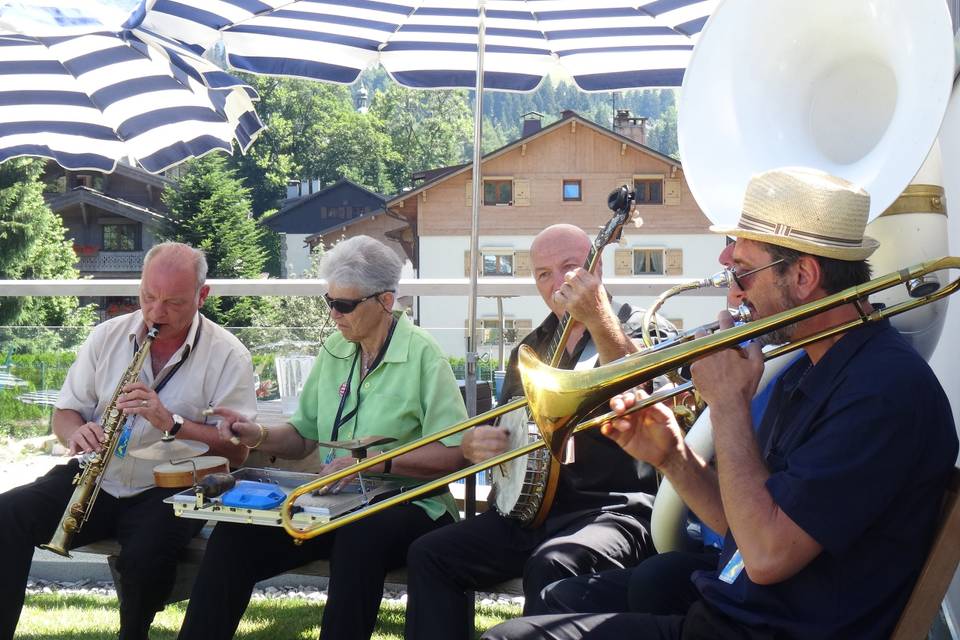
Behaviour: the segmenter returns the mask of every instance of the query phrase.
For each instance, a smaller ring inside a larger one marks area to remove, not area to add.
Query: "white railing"
[[[0,296],[137,296],[139,285],[139,279],[81,279],[77,280],[0,280]],[[326,281],[317,279],[211,279],[206,282],[211,288],[211,295],[228,296],[321,296],[326,290]],[[630,277],[626,278],[604,278],[604,287],[614,296],[658,296],[672,286],[694,280],[693,278]],[[398,296],[466,296],[470,285],[465,277],[449,279],[404,279],[400,281]],[[537,296],[538,292],[531,278],[479,278],[476,295],[487,298],[529,296]],[[685,296],[695,295],[714,296],[725,294],[715,289],[686,292]]]

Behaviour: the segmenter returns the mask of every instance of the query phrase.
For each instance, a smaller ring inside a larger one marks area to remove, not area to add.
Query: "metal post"
[[[477,359],[476,346],[477,287],[478,263],[479,207],[483,191],[481,166],[482,154],[483,90],[483,71],[485,24],[485,0],[478,0],[478,11],[477,67],[475,89],[474,132],[473,186],[468,303],[468,315],[466,345],[465,398],[469,416],[476,415],[476,363]]]
[[[497,303],[498,325],[499,330],[498,353],[498,371],[505,371],[505,320],[503,310],[503,296],[497,296],[496,299]]]
[[[483,91],[485,20],[485,10],[486,0],[478,0],[477,67],[475,86],[474,132],[474,145],[472,178],[473,182],[468,303],[468,326],[466,347],[465,396],[467,412],[471,416],[476,415],[477,404],[476,381],[476,364],[477,360],[476,343],[477,288],[478,262],[479,210],[483,193],[481,164],[482,154]],[[470,476],[465,483],[465,513],[469,518],[476,512],[476,495],[475,476]],[[475,628],[474,607],[470,606],[466,633],[467,637],[473,637]],[[473,602],[474,594],[469,591],[468,598]]]

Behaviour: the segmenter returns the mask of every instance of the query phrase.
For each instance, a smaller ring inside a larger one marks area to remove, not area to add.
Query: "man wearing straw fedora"
[[[763,369],[760,344],[794,341],[855,319],[873,309],[865,299],[858,305],[836,307],[767,335],[744,347],[719,351],[693,363],[693,381],[711,408],[717,469],[688,449],[671,413],[659,404],[604,424],[603,432],[636,458],[653,464],[670,480],[688,506],[714,530],[727,533],[716,569],[695,571],[652,611],[624,597],[585,610],[580,603],[544,598],[559,614],[517,619],[496,627],[484,637],[494,640],[509,638],[888,638],[905,604],[935,531],[941,497],[959,448],[949,403],[933,371],[885,319],[806,345],[804,354],[778,379],[756,434],[751,426],[750,404]],[[878,243],[864,234],[870,196],[853,184],[812,169],[786,168],[755,175],[748,185],[738,225],[711,230],[736,237],[733,292],[759,320],[869,280],[868,258]],[[586,578],[586,588],[598,591],[625,584],[622,574],[600,574]],[[611,408],[622,415],[643,393],[628,392],[611,399]],[[720,314],[721,329],[732,325],[728,316]]]

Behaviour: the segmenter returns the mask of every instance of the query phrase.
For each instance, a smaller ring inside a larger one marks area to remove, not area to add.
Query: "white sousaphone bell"
[[[870,222],[866,233],[882,243],[869,262],[877,275],[947,254],[947,218],[936,138],[944,120],[960,119],[960,99],[951,96],[955,69],[954,41],[948,8],[944,0],[812,0],[801,3],[790,0],[724,0],[707,22],[688,66],[681,91],[678,124],[679,146],[688,186],[700,207],[713,224],[733,226],[738,219],[743,194],[751,175],[782,166],[808,166],[842,177],[864,188],[871,196]],[[685,532],[687,510],[668,481],[659,490],[652,518],[652,536],[659,552],[686,548],[690,542]],[[945,300],[910,311],[891,320],[925,357],[930,357],[942,329],[947,304]],[[702,456],[713,457],[709,412],[705,412],[687,435],[687,443]],[[921,295],[939,285],[935,275],[916,285],[912,295]],[[960,139],[939,142],[943,149],[960,147]],[[773,361],[767,363],[764,380],[773,378]]]

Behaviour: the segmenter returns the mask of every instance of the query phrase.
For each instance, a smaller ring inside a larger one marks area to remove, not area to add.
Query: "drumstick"
[[[239,439],[235,434],[229,438],[230,443],[234,445],[239,445],[241,444]],[[207,416],[214,415],[214,409],[211,407],[202,411],[202,416]]]

